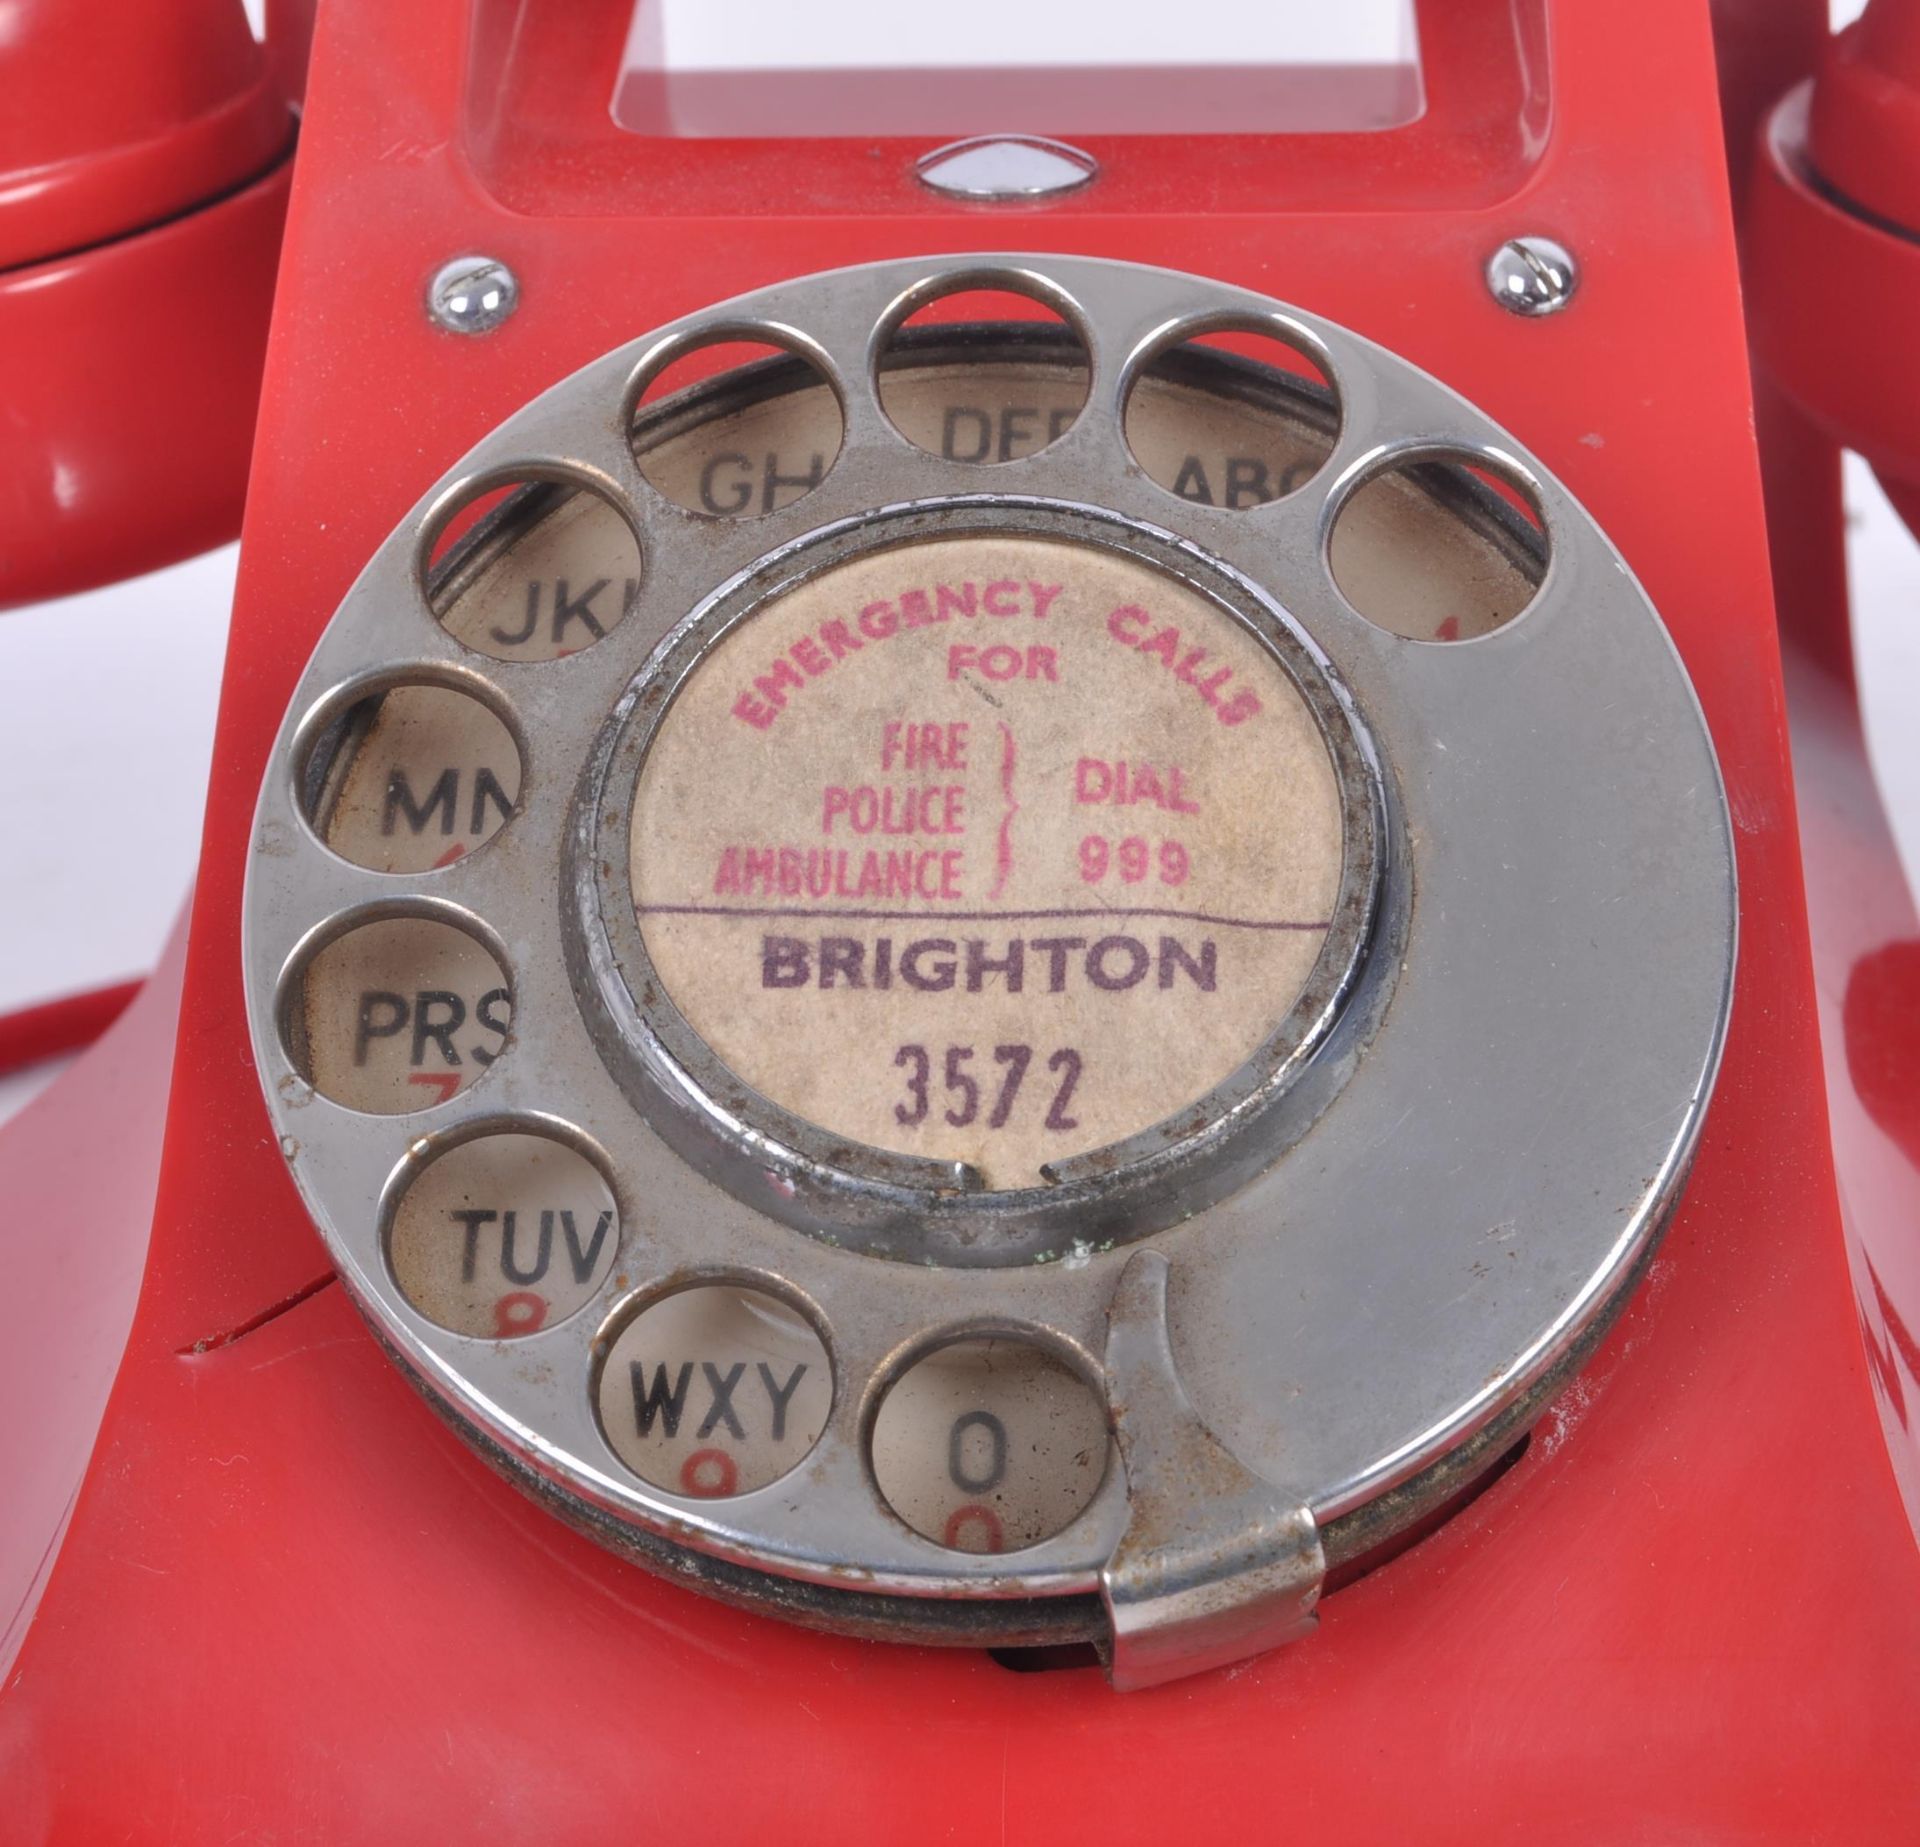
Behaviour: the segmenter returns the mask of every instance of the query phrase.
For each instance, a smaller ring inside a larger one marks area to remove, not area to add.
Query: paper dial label
[[[1335,771],[1313,715],[1286,668],[1246,623],[1197,589],[1130,555],[1096,545],[1022,535],[976,535],[903,544],[843,562],[778,597],[732,629],[692,674],[663,719],[644,763],[631,815],[632,897],[651,957],[672,1001],[728,1068],[776,1104],[834,1134],[898,1153],[973,1163],[995,1189],[1038,1184],[1046,1164],[1118,1141],[1175,1115],[1221,1083],[1277,1029],[1309,976],[1328,928],[1342,873],[1341,801]]]

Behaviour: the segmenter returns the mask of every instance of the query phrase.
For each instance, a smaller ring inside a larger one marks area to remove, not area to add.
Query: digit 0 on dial
[[[1328,1572],[1465,1496],[1599,1338],[1671,1212],[1717,1063],[1733,956],[1730,836],[1710,744],[1660,621],[1584,509],[1505,433],[1407,362],[1306,313],[1203,279],[1073,258],[1010,257],[897,262],[784,284],[650,333],[555,386],[468,455],[394,532],[318,641],[263,786],[247,900],[248,998],[268,1108],[340,1273],[389,1348],[498,1467],[600,1541],[717,1594],[855,1633],[952,1642],[1092,1642],[1129,1686],[1298,1634]]]
[[[1023,1341],[989,1337],[953,1342],[919,1359],[890,1387],[877,1414],[872,1440],[874,1478],[890,1506],[915,1530],[951,1549],[974,1553],[1017,1551],[1064,1530],[1090,1503],[1106,1471],[1109,1447],[1105,1406],[1083,1378],[1061,1359]]]

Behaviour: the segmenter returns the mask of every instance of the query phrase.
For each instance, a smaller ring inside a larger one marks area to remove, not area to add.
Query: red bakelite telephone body
[[[0,1781],[15,1838],[585,1838],[628,1827],[704,1840],[1251,1838],[1896,1841],[1920,1826],[1920,1559],[1909,1514],[1920,1475],[1920,1293],[1911,917],[1870,791],[1845,678],[1797,637],[1836,633],[1842,603],[1836,451],[1768,390],[1792,682],[1805,711],[1798,824],[1734,232],[1707,10],[1663,1],[1468,0],[1420,8],[1425,113],[1379,133],[1089,140],[1100,182],[1042,206],[961,205],[916,183],[909,141],[730,143],[650,139],[618,129],[607,110],[630,8],[616,0],[336,0],[321,9],[266,371],[208,818],[169,1078],[164,980],[107,1045],[148,1063],[140,1085],[96,1075],[47,1099],[32,1149],[0,1136],[12,1211],[71,1227],[37,1298],[85,1313],[71,1274],[166,1101],[150,1247],[132,1332],[71,1520],[0,1702]],[[1446,380],[1546,457],[1624,552],[1670,628],[1706,710],[1737,830],[1741,960],[1726,1059],[1686,1197],[1645,1286],[1511,1468],[1459,1515],[1326,1598],[1317,1636],[1244,1665],[1124,1698],[1086,1669],[1016,1673],[984,1653],[903,1648],[815,1634],[705,1600],[608,1555],[501,1482],[411,1391],[344,1298],[275,1147],[246,1045],[238,940],[246,842],[270,743],[316,637],[383,535],[449,463],[523,401],[645,327],[793,273],[971,246],[1032,248],[1158,264],[1270,292],[1351,326]],[[1482,281],[1487,253],[1521,232],[1554,236],[1582,254],[1576,307],[1544,320],[1502,313]],[[451,337],[421,307],[433,270],[472,249],[511,264],[520,310],[486,340]],[[15,1289],[4,1312],[16,1436],[68,1336]],[[1729,93],[1749,113],[1798,73],[1787,53]],[[1801,836],[1820,888],[1810,941]]]

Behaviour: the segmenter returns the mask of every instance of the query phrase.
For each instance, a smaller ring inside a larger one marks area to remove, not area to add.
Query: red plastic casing
[[[281,75],[251,34],[239,0],[10,0],[0,20],[0,486],[0,608],[57,597],[165,565],[231,539],[240,523],[295,129]]]
[[[335,0],[322,11],[267,375],[151,1254],[132,1339],[63,1551],[0,1708],[0,1773],[20,1838],[607,1839],[852,1841],[1262,1838],[1589,1841],[1910,1841],[1920,1829],[1920,1566],[1873,1396],[1835,1190],[1735,258],[1707,10],[1666,0],[1454,0],[1421,8],[1427,114],[1377,135],[1093,140],[1105,177],[1052,207],[951,206],[915,187],[911,143],[669,144],[624,136],[606,116],[629,7],[623,0]],[[246,1047],[238,933],[250,820],[274,733],[313,642],[368,555],[427,486],[493,423],[591,357],[677,314],[790,274],[883,257],[993,247],[1070,251],[1168,265],[1263,290],[1349,324],[1439,374],[1547,457],[1630,559],[1685,655],[1720,751],[1739,844],[1742,961],[1727,1057],[1687,1198],[1642,1293],[1515,1466],[1451,1524],[1326,1602],[1320,1633],[1291,1650],[1149,1694],[1116,1697],[1094,1671],[1013,1674],[987,1658],[825,1638],[702,1600],[602,1553],[504,1485],[418,1400],[343,1298],[277,1154]],[[1520,231],[1558,236],[1582,257],[1573,308],[1541,322],[1500,311],[1481,280],[1487,252]],[[519,313],[485,340],[437,332],[421,305],[433,268],[467,250],[506,259],[524,287]],[[1881,1385],[1920,1390],[1880,1314]]]

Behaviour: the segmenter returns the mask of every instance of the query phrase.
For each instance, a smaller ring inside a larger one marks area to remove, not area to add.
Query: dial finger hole
[[[837,459],[845,430],[839,400],[825,373],[807,356],[765,341],[720,338],[685,349],[646,375],[631,424],[635,463],[651,486],[680,507],[715,518],[751,518],[773,513],[817,488]]]
[[[747,1493],[781,1479],[810,1453],[825,1427],[833,1401],[832,1364],[817,1330],[794,1307],[765,1291],[730,1283],[695,1284],[654,1301],[626,1320],[607,1351],[594,1387],[601,1431],[622,1463],[645,1482],[676,1495],[708,1500]]]
[[[298,765],[297,794],[302,814],[323,844],[352,863],[382,873],[418,873],[447,866],[492,838],[514,813],[522,778],[522,753],[508,724],[488,702],[466,690],[439,683],[402,679],[357,689],[333,699],[318,715]]]
[[[890,330],[880,347],[876,383],[882,409],[898,431],[917,446],[948,461],[993,465],[1018,460],[1046,448],[1072,428],[1086,402],[1090,376],[1089,352],[1082,332],[1050,300],[1004,287],[961,287],[925,301]]]
[[[620,1241],[619,1209],[605,1176],[585,1154],[548,1133],[511,1130],[478,1134],[435,1155],[406,1182],[387,1231],[386,1256],[396,1285],[416,1312],[449,1332],[487,1339],[518,1339],[568,1319],[596,1295],[612,1269]]]
[[[436,520],[420,565],[427,603],[444,628],[465,646],[497,660],[543,662],[577,653],[605,637],[626,617],[638,595],[642,571],[639,543],[626,517],[600,492],[576,482],[512,477],[459,497]]]
[[[1343,596],[1362,616],[1388,631],[1414,640],[1448,642],[1474,639],[1511,623],[1533,603],[1548,569],[1551,542],[1536,496],[1526,484],[1465,453],[1431,451],[1373,473],[1349,492],[1337,511],[1327,551],[1332,574]]]
[[[1265,326],[1220,326],[1160,347],[1139,364],[1128,388],[1123,416],[1126,441],[1137,462],[1153,481],[1186,501],[1238,511],[1264,504],[1302,488],[1324,464],[1338,437],[1342,413],[1332,375],[1317,357]]]
[[[468,928],[439,914],[409,911],[349,923],[297,960],[285,986],[280,1016],[283,1043],[293,1068],[321,1095],[349,1109],[375,1114],[404,1114],[446,1103],[472,1086],[499,1057],[507,1044],[512,1008],[512,988],[499,957]]]
[[[1014,1552],[1063,1531],[1091,1503],[1107,1471],[1110,1440],[1105,1404],[1078,1372],[1054,1354],[1028,1341],[996,1335],[955,1341],[917,1359],[889,1388],[875,1416],[870,1437],[870,1465],[878,1490],[896,1514],[917,1532],[952,1550],[976,1553]]]

